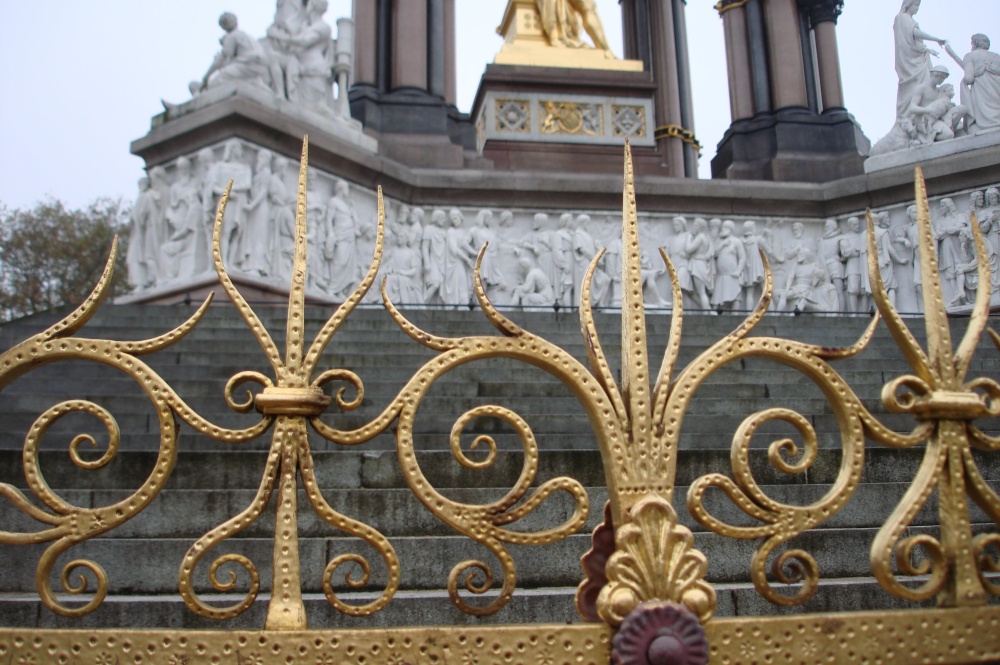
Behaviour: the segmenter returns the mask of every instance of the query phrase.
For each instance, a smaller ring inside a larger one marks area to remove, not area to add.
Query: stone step
[[[179,567],[194,539],[119,539],[103,537],[77,544],[66,555],[96,562],[104,568],[114,593],[141,594],[167,594],[177,590]],[[400,589],[429,590],[446,588],[449,573],[464,561],[479,560],[499,573],[498,562],[486,548],[463,536],[390,537],[400,563]],[[531,588],[577,585],[581,579],[580,558],[591,548],[591,536],[584,532],[541,547],[511,545],[507,548],[515,562],[518,587]],[[822,578],[865,577],[871,575],[870,548],[878,529],[816,529],[791,540],[788,548],[803,549],[815,558]],[[303,592],[320,593],[323,572],[329,561],[341,555],[355,553],[365,557],[371,566],[371,580],[366,590],[376,590],[386,583],[385,567],[373,548],[356,538],[299,538],[299,551]],[[712,533],[698,533],[694,545],[708,558],[707,580],[713,583],[745,583],[750,581],[750,564],[759,542],[732,539]],[[272,538],[230,538],[207,552],[191,580],[197,592],[211,594],[207,570],[217,557],[231,553],[243,555],[257,566],[263,591],[271,589]],[[7,556],[8,563],[0,571],[0,592],[28,592],[35,588],[35,569],[43,546],[20,546],[18,556]],[[333,576],[334,589],[347,591],[344,576],[354,566],[350,563]],[[250,576],[239,569],[237,590],[247,590]],[[908,534],[937,533],[933,528],[910,527]],[[973,534],[990,530],[991,524],[972,524]],[[58,566],[53,579],[58,584]]]
[[[576,612],[574,602],[576,587],[519,588],[505,607],[491,616],[477,617],[463,613],[451,602],[445,590],[399,591],[385,608],[369,617],[352,617],[339,613],[321,594],[305,594],[304,599],[310,628],[383,628],[436,625],[453,626],[577,623],[582,621]],[[263,592],[246,612],[231,620],[217,621],[201,618],[186,608],[178,594],[132,596],[109,595],[96,611],[80,619],[65,619],[43,607],[35,594],[0,593],[0,615],[7,625],[42,628],[96,629],[101,628],[221,629],[230,630],[263,628],[270,594]],[[917,606],[933,606],[933,602],[923,604],[902,601],[884,591],[870,578],[821,579],[816,595],[803,605],[788,607],[775,605],[762,598],[750,584],[715,584],[718,617],[775,615],[843,611],[860,609],[879,610],[912,609]],[[356,605],[366,604],[378,598],[374,593],[352,592],[338,595],[343,601]],[[213,597],[219,605],[231,605],[242,600],[242,596],[227,594]],[[468,603],[487,603],[497,596],[494,591],[480,597],[467,599]],[[76,599],[66,598],[67,605]]]
[[[163,485],[167,490],[257,490],[266,460],[265,453],[238,448],[215,451],[192,451],[179,454],[173,472]],[[49,486],[60,490],[135,490],[154,468],[156,453],[123,450],[104,468],[86,471],[74,466],[65,450],[52,451],[44,450],[39,453],[39,469]],[[407,487],[395,451],[315,450],[312,454],[318,484],[324,491],[343,488],[398,489]],[[417,451],[414,457],[428,483],[435,488],[510,488],[522,472],[523,455],[520,451],[498,450],[493,466],[479,472],[459,465],[450,451]],[[564,475],[575,479],[586,487],[605,486],[603,468],[598,450],[542,450],[538,459],[537,482]],[[841,459],[840,450],[819,450],[814,462],[804,474],[783,474],[770,466],[765,449],[751,452],[749,467],[755,479],[762,485],[832,484],[837,480]],[[911,483],[917,473],[925,451],[917,449],[895,450],[870,446],[865,452],[861,483]],[[732,474],[729,449],[695,449],[679,451],[676,480],[677,486],[686,486],[708,473]],[[8,470],[3,481],[24,489],[20,450],[0,450],[0,468]],[[987,481],[1000,483],[1000,457],[973,451],[980,472]]]
[[[251,490],[178,490],[166,489],[141,513],[107,535],[111,538],[172,539],[195,540],[250,506],[256,493]],[[358,519],[366,519],[386,537],[455,536],[455,531],[423,505],[409,489],[324,489],[324,498],[337,513]],[[845,507],[821,526],[825,529],[879,528],[902,499],[910,483],[902,483],[861,484]],[[537,531],[564,523],[572,515],[573,503],[565,493],[557,493],[549,498],[527,517],[517,522],[516,530]],[[791,505],[809,505],[831,490],[831,485],[763,485],[760,490],[776,501]],[[120,490],[65,490],[58,493],[70,504],[85,507],[108,506],[129,498],[132,493]],[[323,538],[339,535],[337,531],[320,519],[312,508],[305,493],[301,490],[298,496],[300,537]],[[501,499],[508,489],[435,488],[447,499],[473,506],[484,506]],[[705,504],[712,515],[729,524],[750,525],[754,522],[720,494],[710,494]],[[40,525],[7,504],[0,504],[0,521],[8,532],[34,532]],[[608,491],[603,487],[589,487],[590,512],[581,533],[590,533],[602,520]],[[275,505],[273,500],[257,521],[247,527],[238,537],[270,538],[274,536]],[[696,533],[706,532],[704,528],[692,519],[686,504],[688,486],[677,486],[673,504],[682,523]],[[913,526],[932,526],[939,521],[936,498],[932,498],[913,521]],[[970,512],[973,523],[985,523],[989,518],[974,504]],[[990,483],[1000,491],[999,480]]]

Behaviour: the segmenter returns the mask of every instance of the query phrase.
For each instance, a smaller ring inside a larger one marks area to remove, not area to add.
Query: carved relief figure
[[[153,227],[159,201],[157,192],[152,191],[150,177],[143,177],[138,181],[139,193],[131,212],[130,241],[126,257],[130,281],[136,288],[143,288],[153,285],[157,278],[156,254],[149,254],[148,250],[153,241]]]
[[[518,262],[518,268],[521,281],[513,290],[515,304],[523,306],[552,306],[555,302],[555,295],[547,275],[540,267],[533,267],[529,259],[522,257]]]
[[[890,302],[895,308],[898,283],[894,268],[894,263],[905,264],[905,259],[896,250],[890,236],[889,229],[890,219],[888,211],[878,212],[875,234],[878,257],[879,271]]]
[[[743,288],[745,309],[752,310],[760,298],[765,273],[758,243],[759,238],[756,232],[756,222],[747,220],[743,225],[743,234],[741,240],[744,246],[745,260],[744,268],[741,278],[741,286]]]
[[[329,269],[330,265],[329,257],[324,251],[329,233],[326,207],[322,204],[320,194],[310,191],[307,195],[307,287],[324,293],[328,291],[330,275]],[[294,253],[294,242],[290,245]]]
[[[252,178],[251,168],[243,162],[243,148],[239,139],[232,139],[225,144],[222,160],[211,165],[206,178],[203,202],[210,201],[209,210],[209,219],[214,221],[214,212],[230,180],[233,180],[233,186],[226,208],[221,240],[222,255],[230,267],[242,268],[244,231],[246,219],[246,210]]]
[[[852,312],[861,312],[867,309],[867,294],[865,290],[863,276],[868,273],[866,259],[867,253],[865,235],[861,230],[859,217],[853,216],[847,219],[848,232],[842,237],[841,246],[841,258],[844,260],[848,310]]]
[[[836,219],[830,218],[824,223],[824,233],[820,243],[822,257],[827,273],[833,284],[837,295],[836,310],[846,308],[847,295],[845,281],[845,269],[844,260],[841,253],[842,236]]]
[[[417,240],[410,234],[400,234],[394,235],[395,247],[387,266],[387,273],[390,277],[386,280],[386,291],[393,303],[402,305],[409,304],[418,304],[423,302],[422,283],[422,263],[420,255],[416,248]]]
[[[357,239],[360,231],[357,216],[349,197],[349,186],[344,180],[337,180],[334,189],[335,193],[327,205],[326,217],[329,234],[325,240],[324,254],[330,263],[329,293],[335,297],[346,297],[354,286],[357,272]]]
[[[811,250],[802,246],[797,252],[796,257],[797,261],[788,276],[784,289],[779,296],[778,309],[783,310],[789,309],[800,312],[813,311],[825,311],[829,310],[829,304],[823,297],[823,289],[825,278],[825,273],[822,267],[817,263]]]
[[[565,213],[560,216],[558,229],[551,234],[552,244],[552,255],[555,272],[553,285],[556,292],[557,302],[563,306],[572,306],[575,286],[573,271],[573,216],[569,213]]]
[[[708,233],[708,224],[704,218],[696,218],[693,222],[689,243],[686,249],[689,260],[689,267],[692,283],[692,296],[698,307],[704,310],[711,310],[711,305],[709,293],[713,285],[713,272],[712,265],[714,256],[711,240]]]
[[[170,187],[164,219],[166,226],[166,240],[160,248],[160,270],[159,281],[167,281],[193,273],[194,263],[195,226],[200,205],[198,184],[193,178],[191,161],[185,157],[179,157],[176,163],[177,179]]]
[[[939,265],[942,281],[953,298],[959,291],[959,277],[957,269],[961,261],[960,234],[964,225],[963,220],[951,198],[942,198],[939,204],[939,214],[934,221],[934,232],[935,238],[939,245],[938,253]]]
[[[644,296],[644,300],[647,305],[656,305],[662,307],[670,307],[670,302],[664,298],[657,284],[657,278],[666,270],[663,268],[654,268],[647,251],[640,252],[640,268],[641,280]]]
[[[272,255],[269,228],[272,216],[270,191],[273,178],[271,167],[273,156],[270,151],[262,149],[258,151],[250,192],[250,199],[247,207],[248,213],[245,241],[242,249],[244,260],[243,267],[244,271],[267,277],[271,272],[270,259]]]
[[[598,252],[598,245],[588,229],[591,223],[590,215],[581,214],[576,217],[576,227],[573,232],[572,249],[573,283],[578,290],[582,290],[582,285],[591,261]],[[596,268],[590,285],[591,289],[591,301],[593,305],[600,305],[605,302],[612,279],[607,272],[607,264],[602,261]],[[577,304],[578,298],[572,304]]]
[[[288,159],[275,154],[272,163],[272,171],[270,184],[268,189],[269,207],[272,213],[270,235],[272,239],[272,255],[271,263],[273,275],[285,282],[290,281],[294,254],[294,237],[295,233],[294,200],[292,194],[284,181],[283,176],[289,165]],[[312,248],[314,253],[318,248]]]
[[[493,228],[494,215],[490,209],[482,209],[477,215],[475,224],[470,231],[471,244],[477,253],[482,248],[484,244],[488,244],[480,270],[480,276],[483,284],[488,294],[492,295],[493,291],[504,285],[504,279],[499,260],[500,256],[500,247]]]
[[[431,214],[429,222],[424,228],[422,240],[422,253],[425,276],[424,285],[424,290],[426,302],[432,304],[439,304],[445,302],[442,298],[443,294],[441,290],[444,277],[444,269],[446,233],[445,226],[447,219],[446,213],[441,209],[435,209]]]
[[[716,278],[712,298],[712,303],[718,310],[731,309],[733,305],[739,301],[742,291],[740,282],[744,271],[746,260],[745,248],[741,239],[735,237],[735,225],[731,220],[727,220],[721,226],[720,237],[716,252]]]
[[[667,253],[675,269],[681,290],[689,295],[693,289],[693,283],[691,277],[687,248],[691,237],[687,227],[687,222],[685,218],[679,216],[672,219],[674,234],[669,240],[667,248]]]
[[[543,213],[536,213],[532,221],[532,231],[528,238],[522,242],[521,246],[532,253],[539,268],[545,272],[549,280],[550,287],[558,282],[556,281],[557,273],[553,255],[553,240],[549,231],[545,228],[548,224],[548,215]]]
[[[471,246],[468,232],[462,228],[464,220],[462,213],[456,208],[452,208],[448,214],[448,227],[446,231],[446,245],[444,271],[441,294],[446,304],[459,305],[466,305],[471,301],[472,293],[471,275],[474,268],[474,259],[476,252]]]

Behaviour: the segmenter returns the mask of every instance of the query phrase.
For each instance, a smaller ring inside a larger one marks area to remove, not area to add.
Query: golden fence
[[[954,349],[944,306],[925,187],[918,169],[916,183],[927,349],[921,348],[891,304],[880,278],[872,219],[868,218],[868,266],[878,311],[914,372],[886,383],[881,397],[887,411],[913,415],[913,430],[901,434],[881,424],[830,364],[864,350],[876,330],[878,315],[855,345],[836,349],[770,337],[748,337],[769,307],[773,287],[769,267],[760,303],[741,325],[677,371],[683,318],[680,284],[663,250],[675,297],[667,348],[654,378],[647,347],[635,194],[630,150],[625,151],[622,245],[622,351],[620,383],[616,381],[597,335],[588,286],[601,255],[594,256],[580,300],[580,323],[587,350],[587,364],[514,323],[491,305],[476,272],[474,293],[498,335],[446,338],[417,329],[381,292],[390,318],[415,341],[435,352],[376,418],[356,429],[339,430],[320,419],[334,401],[341,412],[357,409],[364,397],[363,379],[349,370],[317,367],[323,350],[375,281],[382,255],[385,211],[379,191],[376,254],[362,282],[307,344],[305,329],[307,140],[303,145],[296,214],[295,253],[284,354],[230,279],[222,262],[220,238],[228,190],[215,219],[213,258],[220,283],[266,354],[274,376],[246,370],[230,378],[225,401],[238,413],[260,412],[259,422],[242,430],[226,429],[204,419],[140,358],[172,345],[195,328],[211,302],[211,296],[184,325],[155,339],[125,342],[77,337],[108,291],[115,252],[92,295],[65,319],[0,355],[0,387],[43,365],[79,358],[109,365],[134,379],[155,407],[161,439],[156,465],[141,487],[120,502],[100,508],[77,507],[49,488],[39,467],[39,443],[51,425],[68,412],[84,412],[99,418],[110,436],[107,450],[94,462],[79,457],[78,448],[94,439],[79,434],[68,447],[71,460],[82,469],[102,468],[116,455],[121,437],[109,411],[88,400],[66,400],[37,417],[24,442],[23,463],[28,487],[43,509],[12,485],[0,483],[0,495],[46,527],[32,533],[0,531],[0,543],[49,544],[37,563],[36,585],[43,606],[64,617],[84,617],[104,602],[109,581],[99,564],[79,558],[64,565],[59,576],[65,594],[91,596],[83,603],[66,605],[50,586],[57,558],[75,545],[115,529],[145,509],[162,489],[177,460],[178,420],[206,436],[229,443],[245,442],[273,431],[264,473],[252,505],[195,541],[179,566],[179,592],[190,612],[211,619],[235,618],[257,601],[261,579],[253,562],[238,553],[219,556],[209,566],[209,581],[219,592],[233,589],[232,565],[244,569],[252,583],[236,603],[220,607],[198,597],[191,577],[211,549],[257,520],[277,492],[272,589],[264,627],[257,631],[0,629],[0,663],[396,663],[691,663],[986,662],[1000,660],[1000,606],[987,604],[988,595],[1000,595],[997,531],[974,535],[970,525],[970,499],[1000,526],[1000,499],[978,471],[972,451],[998,452],[1000,440],[981,431],[975,420],[1000,414],[1000,384],[989,378],[966,379],[974,350],[987,326],[991,275],[978,222],[971,218],[980,285],[968,331]],[[347,615],[368,616],[390,603],[400,584],[400,564],[391,542],[372,525],[341,515],[328,503],[315,477],[307,429],[338,445],[359,445],[395,426],[399,465],[412,492],[439,520],[488,549],[500,563],[499,591],[485,606],[467,603],[466,595],[483,595],[495,585],[490,567],[476,559],[457,564],[447,579],[453,604],[474,616],[495,613],[515,594],[515,567],[508,546],[549,544],[581,530],[590,509],[587,493],[578,481],[560,476],[533,487],[539,447],[526,421],[504,406],[478,406],[457,419],[450,440],[453,455],[466,468],[486,468],[496,458],[496,443],[486,435],[476,440],[489,452],[484,460],[471,460],[461,448],[459,435],[470,420],[486,415],[507,422],[519,435],[526,460],[521,478],[501,501],[473,506],[443,497],[424,477],[414,455],[413,429],[416,410],[435,379],[458,365],[484,358],[509,358],[543,368],[568,387],[586,412],[600,447],[609,498],[604,523],[596,529],[576,599],[583,624],[309,630],[302,596],[297,531],[299,481],[314,512],[331,527],[371,544],[389,574],[377,598],[359,606],[338,597],[331,580],[348,563],[362,574],[346,579],[352,589],[368,585],[371,562],[355,553],[330,560],[323,574],[323,591],[330,605]],[[816,433],[806,416],[784,408],[769,408],[746,417],[732,440],[732,475],[708,474],[692,483],[686,501],[692,516],[712,533],[758,542],[750,575],[758,594],[777,605],[801,605],[819,588],[819,568],[809,551],[777,548],[835,516],[857,490],[865,461],[865,440],[894,449],[923,447],[923,461],[902,501],[878,532],[870,553],[872,573],[883,589],[904,601],[937,600],[937,609],[797,615],[756,618],[715,618],[716,592],[704,579],[708,562],[672,507],[681,424],[693,394],[719,367],[748,356],[768,358],[800,372],[821,388],[841,431],[842,463],[830,491],[808,505],[787,505],[767,495],[749,472],[750,439],[763,423],[782,420],[800,433],[801,448],[786,438],[769,446],[768,461],[783,474],[803,473],[819,450]],[[570,496],[576,509],[560,526],[536,532],[509,529],[558,491]],[[711,513],[702,498],[717,487],[754,525],[729,524]],[[936,492],[941,535],[906,535],[913,519]],[[261,386],[257,394],[240,402],[234,389],[249,382]],[[334,382],[346,384],[330,398],[323,387]]]

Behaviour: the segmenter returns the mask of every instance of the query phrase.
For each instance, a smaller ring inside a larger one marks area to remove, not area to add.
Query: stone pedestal
[[[758,113],[754,118],[735,120],[718,145],[716,157],[712,161],[712,178],[784,181],[827,182],[860,174],[871,144],[853,117],[841,108],[819,114],[804,108],[786,108],[775,112]]]
[[[647,73],[492,64],[488,66],[480,84],[473,110],[479,152],[501,170],[585,172],[618,172],[622,145],[627,136],[632,145],[637,168],[640,172],[664,172],[666,168],[656,149],[653,98],[655,86]]]

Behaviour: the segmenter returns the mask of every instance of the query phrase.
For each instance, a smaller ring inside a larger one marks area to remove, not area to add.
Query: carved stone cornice
[[[830,21],[836,24],[839,17],[843,10],[844,0],[796,0],[800,10],[808,14],[811,26],[814,26],[820,23]]]

